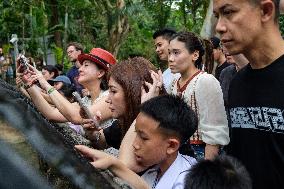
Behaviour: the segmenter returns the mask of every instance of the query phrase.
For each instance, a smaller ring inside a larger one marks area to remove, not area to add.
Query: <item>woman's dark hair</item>
[[[54,74],[53,79],[57,77],[59,75],[58,70],[55,66],[51,65],[45,65],[47,66],[43,66],[42,69],[47,70],[51,75],[52,71]]]
[[[110,70],[108,76],[108,80],[110,77],[121,86],[124,92],[124,97],[126,104],[126,112],[119,120],[119,125],[122,130],[123,136],[137,116],[139,112],[139,108],[141,104],[141,87],[144,85],[145,81],[151,83],[153,82],[151,77],[150,70],[157,71],[153,64],[148,60],[142,57],[133,57],[135,58],[130,58],[114,65]],[[164,87],[160,93],[165,93]]]
[[[67,99],[68,101],[72,103],[73,101],[74,103],[74,97],[72,93],[76,91],[76,89],[74,85],[65,83],[63,81],[63,85],[62,86],[58,91],[64,95]]]
[[[199,56],[197,60],[195,61],[195,65],[198,69],[202,69],[202,56],[204,55],[205,51],[204,47],[203,46],[202,39],[198,36],[195,34],[191,32],[178,32],[177,34],[173,35],[173,36],[170,41],[174,40],[175,39],[178,41],[185,43],[185,46],[189,53],[193,53],[196,51],[200,52],[199,53]]]
[[[106,72],[108,72],[105,68],[100,65],[93,62],[98,68],[99,69],[105,70],[105,73],[103,77],[101,78],[100,89],[106,91],[104,90],[108,90],[109,86],[108,88],[108,82],[107,75],[108,73]]]
[[[203,63],[205,68],[204,71],[205,71],[210,74],[212,74],[213,73],[214,63],[213,46],[213,45],[210,40],[204,39],[203,38],[203,42],[205,49],[205,53],[204,58],[205,58]]]

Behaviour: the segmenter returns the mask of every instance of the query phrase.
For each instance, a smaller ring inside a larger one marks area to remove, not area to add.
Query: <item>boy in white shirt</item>
[[[165,95],[153,98],[143,103],[140,112],[137,117],[135,127],[137,135],[133,143],[134,153],[137,164],[143,167],[151,167],[141,176],[151,188],[159,189],[172,188],[170,189],[184,188],[184,179],[189,170],[196,162],[196,160],[190,156],[182,155],[179,152],[180,147],[187,143],[188,140],[195,131],[197,127],[197,119],[194,112],[190,109],[184,101],[177,97]],[[139,188],[146,185],[141,184],[137,185],[137,178],[134,172],[131,171],[117,159],[108,155],[102,153],[82,146],[76,146],[76,148],[84,155],[92,159],[92,163],[95,167],[104,169],[109,168],[118,176],[129,182],[133,186]]]

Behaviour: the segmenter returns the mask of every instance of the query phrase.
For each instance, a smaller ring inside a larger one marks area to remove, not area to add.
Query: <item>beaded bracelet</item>
[[[51,87],[47,92],[49,95],[54,91],[57,90],[53,87]]]

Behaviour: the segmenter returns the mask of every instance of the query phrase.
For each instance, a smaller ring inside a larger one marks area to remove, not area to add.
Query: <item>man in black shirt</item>
[[[225,54],[224,54],[222,49],[220,45],[220,39],[216,37],[213,37],[210,39],[213,45],[213,51],[214,61],[217,62],[217,66],[215,70],[215,78],[219,80],[221,72],[223,69],[230,65],[227,61]]]
[[[216,30],[220,33],[222,43],[228,50],[231,55],[236,54],[243,53],[250,63],[237,73],[230,85],[228,102],[230,111],[230,120],[232,129],[231,140],[228,149],[228,153],[239,159],[247,168],[252,178],[253,183],[253,187],[257,189],[266,188],[272,189],[277,188],[284,188],[284,120],[283,116],[284,108],[284,42],[281,36],[278,23],[279,9],[279,0],[213,0],[214,13],[218,20]]]

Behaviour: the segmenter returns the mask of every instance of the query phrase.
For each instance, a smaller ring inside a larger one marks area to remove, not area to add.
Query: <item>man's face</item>
[[[160,123],[156,121],[150,117],[143,113],[139,113],[137,118],[136,121],[135,129],[137,134],[135,139],[133,143],[135,157],[137,162],[141,165],[146,166],[151,166],[157,164],[159,164],[165,160],[167,156],[167,149],[169,146],[167,140],[167,138],[162,134],[160,129],[158,128]]]
[[[215,61],[219,60],[220,54],[220,49],[213,49],[213,53],[214,61]]]
[[[259,6],[253,4],[247,0],[213,0],[213,11],[218,20],[216,27],[216,31],[220,34],[222,43],[228,50],[231,55],[238,54],[253,48],[255,42],[260,37],[262,33],[260,19],[261,21],[261,11]]]
[[[72,62],[76,62],[78,57],[81,53],[81,51],[79,50],[75,50],[77,49],[73,46],[69,46],[67,49],[67,55],[70,61]]]
[[[157,55],[158,55],[160,60],[167,61],[168,59],[168,51],[169,41],[165,39],[161,36],[157,37],[154,41]]]

